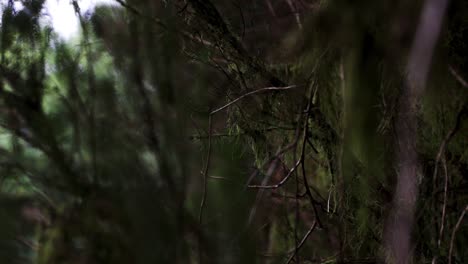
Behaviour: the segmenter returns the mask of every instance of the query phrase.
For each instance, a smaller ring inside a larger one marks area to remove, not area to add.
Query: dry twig
[[[451,264],[452,254],[453,250],[453,246],[455,238],[456,233],[458,230],[465,215],[468,210],[468,205],[467,205],[461,214],[452,232],[452,234],[450,244],[448,260],[448,264]]]
[[[291,263],[291,262],[297,254],[300,249],[304,244],[307,239],[314,230],[315,229],[317,225],[317,221],[314,221],[313,225],[311,227],[308,231],[304,236],[298,245],[295,249],[293,254],[290,257],[286,263],[287,264]]]

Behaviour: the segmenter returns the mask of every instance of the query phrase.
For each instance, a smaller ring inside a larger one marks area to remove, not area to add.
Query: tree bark
[[[394,263],[403,264],[412,262],[411,241],[411,235],[413,226],[415,209],[419,189],[418,179],[422,174],[417,154],[417,122],[418,106],[426,85],[428,74],[433,53],[440,31],[448,2],[448,0],[426,0],[422,12],[406,67],[406,77],[395,123],[396,135],[396,146],[397,182],[393,202],[393,207],[386,224],[384,245],[387,251],[387,263]]]

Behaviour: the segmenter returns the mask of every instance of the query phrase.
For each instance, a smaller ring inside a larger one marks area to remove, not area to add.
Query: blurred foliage
[[[41,20],[44,1],[23,0],[20,7],[12,1],[3,1],[0,36],[0,263],[78,264],[97,263],[379,263],[384,260],[382,237],[395,185],[395,117],[404,77],[404,68],[423,1],[315,1],[265,0],[174,1],[120,0],[113,6],[100,5],[92,13],[81,10],[79,1],[71,1],[81,25],[81,36],[66,42]],[[451,235],[467,203],[468,145],[467,139],[468,87],[462,81],[468,79],[468,60],[466,44],[468,29],[468,3],[452,0],[433,61],[428,85],[419,110],[418,151],[423,168],[414,233],[414,263],[428,263],[435,259],[440,263],[464,263],[468,258],[466,221]],[[286,89],[260,90],[265,87],[290,87]]]

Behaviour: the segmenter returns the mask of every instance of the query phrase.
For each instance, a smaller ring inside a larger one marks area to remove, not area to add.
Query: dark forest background
[[[116,6],[97,6],[93,13],[80,9],[80,1],[70,1],[81,24],[80,37],[64,42],[49,25],[42,23],[44,0],[22,0],[20,8],[11,1],[3,1],[0,30],[0,263],[77,264],[120,263],[467,263],[468,259],[468,194],[468,1],[458,0],[379,1],[313,0],[116,0]]]

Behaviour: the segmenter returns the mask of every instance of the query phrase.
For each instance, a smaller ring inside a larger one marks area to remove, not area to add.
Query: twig
[[[341,57],[340,60],[339,74],[341,86],[342,96],[341,94],[342,100],[342,111],[341,115],[342,125],[340,136],[340,140],[341,142],[339,150],[338,161],[338,178],[339,176],[338,183],[338,191],[343,193],[344,185],[343,170],[344,148],[344,142],[346,134],[345,134],[347,123],[347,117],[346,113],[347,109],[347,101],[346,103],[347,94],[343,61],[343,57]]]
[[[299,244],[295,249],[293,253],[290,257],[286,263],[287,264],[291,263],[291,262],[294,258],[307,239],[314,230],[315,229],[317,225],[317,221],[314,221],[313,225],[311,227],[302,239]]]
[[[447,168],[446,161],[445,157],[443,157],[442,162],[444,170],[445,181],[444,186],[444,193],[442,210],[441,221],[441,225],[439,230],[439,234],[437,243],[437,247],[440,249],[445,224],[445,220],[447,203],[448,180],[448,173]],[[435,264],[437,259],[437,255],[434,255],[432,260],[432,264]]]
[[[300,159],[302,162],[301,161],[302,174],[307,196],[309,197],[311,204],[313,208],[316,219],[320,227],[323,227],[322,223],[319,218],[318,212],[316,206],[317,201],[313,198],[308,182],[306,173],[304,159],[305,161],[305,156],[306,142],[308,131],[309,126],[308,125],[308,121],[310,117],[310,111],[312,107],[313,94],[315,94],[314,89],[311,87],[309,95],[309,101],[307,107],[307,113],[305,119],[304,132],[304,136],[302,144],[301,155]],[[316,87],[315,92],[317,89]]]
[[[202,199],[200,204],[199,215],[199,220],[200,226],[202,223],[202,217],[207,197],[207,177],[210,163],[211,155],[211,143],[212,123],[212,114],[209,115],[208,124],[209,127],[208,132],[208,146],[207,155],[203,171],[202,173],[203,177],[203,194]]]
[[[282,149],[277,152],[276,155],[270,158],[263,164],[259,167],[263,167],[277,159],[282,155],[288,151],[294,148],[297,144],[298,139],[298,135],[296,135],[295,140],[290,144],[286,146]],[[252,173],[247,182],[246,185],[248,187],[253,178],[258,175],[259,170],[257,169]]]
[[[228,178],[217,176],[209,176],[207,177],[211,179],[226,180],[230,180]]]
[[[299,201],[298,197],[300,190],[299,183],[298,174],[296,171],[295,176],[295,193],[296,199],[294,200],[295,204],[294,208],[295,210],[294,234],[294,252],[293,256],[296,256],[295,262],[299,263],[301,262],[299,252],[299,243],[301,243],[297,240],[299,239],[298,233],[299,219]],[[301,155],[301,156],[299,160],[302,166],[300,167],[304,168],[304,155]],[[296,156],[297,154],[295,150],[293,154],[294,160],[296,160]],[[302,147],[303,149],[304,147],[304,141]],[[307,135],[304,136],[307,137]],[[307,118],[306,121],[307,123]],[[300,123],[299,121],[298,124]]]
[[[455,70],[452,66],[449,66],[449,70],[450,72],[460,84],[466,88],[468,88],[468,82],[461,77]]]
[[[212,122],[212,114],[209,115],[208,124],[209,128],[208,129],[208,147],[206,160],[203,172],[202,171],[203,181],[203,190],[202,199],[200,205],[198,221],[201,228],[202,225],[203,213],[205,207],[207,196],[207,184],[208,172],[210,163],[211,155],[211,144]],[[202,243],[199,239],[198,243],[199,249],[199,263],[203,263]]]
[[[263,180],[261,185],[265,185],[276,171],[279,164],[277,164],[282,162],[280,156],[281,155],[276,155],[274,159],[269,162],[269,167]],[[250,210],[249,216],[247,222],[247,227],[251,224],[254,218],[256,212],[257,206],[262,198],[264,193],[264,192],[263,188],[261,190],[257,192],[256,198]]]
[[[247,132],[242,132],[234,134],[230,133],[214,133],[210,136],[213,138],[218,137],[234,137],[239,136],[246,135],[249,133]],[[278,130],[295,130],[295,128],[281,127],[270,127],[268,128],[256,130],[251,130],[248,132],[268,132]],[[208,135],[205,136],[201,135],[193,135],[188,138],[191,140],[207,139],[208,137]]]
[[[244,98],[255,94],[258,93],[269,91],[287,90],[297,88],[295,87],[299,87],[296,85],[289,85],[291,86],[281,87],[268,87],[255,90],[247,93],[237,98],[225,105],[211,112],[211,114],[214,114],[227,108],[240,100],[244,99]]]
[[[275,12],[274,8],[270,0],[265,0],[265,1],[267,5],[268,9],[273,17],[276,17],[277,16]]]
[[[303,27],[302,24],[300,17],[300,11],[299,13],[295,5],[296,4],[293,4],[291,0],[286,0],[286,2],[288,5],[290,9],[292,14],[294,14],[299,31],[300,29],[301,31]]]
[[[311,140],[310,140],[308,135],[307,134],[306,140],[309,145],[316,154],[320,153],[318,151],[312,143]]]
[[[452,232],[452,234],[450,244],[448,260],[448,264],[451,264],[452,255],[454,240],[455,239],[455,235],[460,226],[463,219],[465,215],[468,210],[468,205],[467,205],[460,216]]]
[[[441,241],[443,234],[446,211],[447,201],[448,180],[448,175],[446,161],[444,157],[442,164],[443,163],[445,179],[444,190],[444,195],[441,220],[441,225],[439,233],[438,246],[439,247],[440,247]]]
[[[267,165],[280,158],[283,154],[292,149],[294,150],[293,153],[295,153],[298,140],[300,135],[299,123],[298,121],[298,126],[297,126],[295,134],[295,138],[293,142],[277,152],[275,156],[271,157],[268,161],[264,163],[261,167],[263,167]],[[250,225],[251,222],[256,211],[257,204],[261,197],[262,197],[264,189],[260,188],[260,190],[257,194],[255,202],[250,211],[250,212],[246,227]],[[248,185],[254,177],[258,174],[258,170],[255,172],[251,174],[247,183],[247,187],[249,186]],[[266,175],[264,180],[261,185],[265,185],[265,184],[271,176],[272,172],[267,172],[267,175]],[[295,155],[294,157],[294,161],[296,161]]]
[[[286,183],[290,176],[297,168],[301,163],[301,160],[298,160],[294,166],[294,167],[289,170],[287,175],[278,183],[273,185],[248,185],[248,188],[269,189],[275,189],[280,187],[284,184]]]
[[[435,188],[436,179],[438,172],[438,165],[440,161],[440,160],[445,154],[445,150],[449,142],[455,134],[460,128],[462,120],[463,120],[464,116],[468,114],[468,104],[465,104],[462,108],[457,115],[455,125],[447,134],[443,141],[442,141],[437,154],[435,161],[435,166],[433,176],[433,180],[434,190]]]

